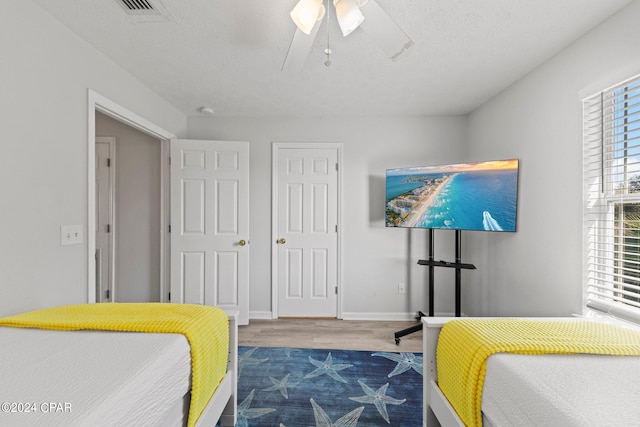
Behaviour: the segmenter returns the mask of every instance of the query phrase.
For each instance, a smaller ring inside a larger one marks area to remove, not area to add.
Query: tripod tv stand
[[[429,301],[428,316],[434,317],[434,273],[435,267],[455,268],[455,317],[461,317],[461,271],[464,269],[477,269],[474,265],[461,262],[461,230],[455,230],[455,262],[439,260],[437,262],[434,258],[434,230],[429,228],[429,248],[427,260],[418,260],[418,264],[428,266],[429,268],[428,277],[429,293],[428,297]],[[422,330],[422,322],[417,325],[394,333],[397,346],[400,342],[400,338],[415,332]],[[420,321],[421,317],[426,317],[423,312],[419,311],[416,320]]]

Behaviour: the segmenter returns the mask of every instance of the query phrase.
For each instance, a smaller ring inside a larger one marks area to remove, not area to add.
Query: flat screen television
[[[385,223],[387,227],[397,227],[508,232],[516,232],[518,176],[519,161],[516,159],[457,164],[389,169],[386,172],[386,208]]]

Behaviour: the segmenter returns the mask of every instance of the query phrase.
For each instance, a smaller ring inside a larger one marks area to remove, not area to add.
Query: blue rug
[[[259,347],[240,347],[239,351],[238,416],[237,427],[256,427],[260,426],[279,427],[362,427],[385,426],[422,427],[423,378],[421,353],[399,353]]]

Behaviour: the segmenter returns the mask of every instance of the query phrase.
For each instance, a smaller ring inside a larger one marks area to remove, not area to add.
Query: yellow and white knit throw
[[[466,426],[482,426],[481,405],[487,358],[495,353],[536,354],[593,354],[626,356],[633,355],[640,355],[640,331],[598,322],[582,320],[552,321],[526,319],[458,319],[446,323],[440,332],[436,354],[438,373],[438,385]]]
[[[57,307],[24,313],[0,319],[0,326],[62,330],[97,330],[158,333],[176,333],[185,335],[190,344],[192,371],[192,381],[191,400],[188,421],[188,426],[194,425],[225,374],[228,357],[228,318],[222,310],[216,307],[188,304],[142,303],[99,303],[97,304],[83,304]]]

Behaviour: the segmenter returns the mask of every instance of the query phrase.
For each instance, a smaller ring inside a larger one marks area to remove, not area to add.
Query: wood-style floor
[[[309,348],[399,352],[422,352],[422,331],[402,337],[399,345],[395,345],[394,332],[417,325],[417,321],[395,321],[391,322],[305,318],[281,318],[273,320],[251,320],[249,325],[239,327],[239,345],[246,346]]]

